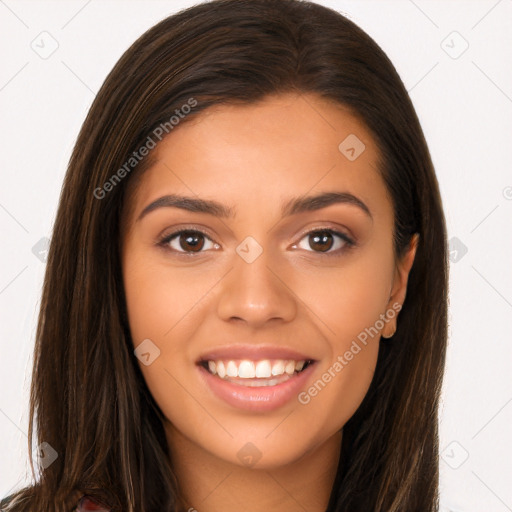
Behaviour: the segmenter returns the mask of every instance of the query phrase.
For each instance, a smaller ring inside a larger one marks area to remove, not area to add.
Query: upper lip
[[[200,363],[206,361],[245,359],[257,361],[267,359],[276,359],[302,361],[315,361],[312,357],[291,348],[266,345],[230,345],[213,349],[201,355],[197,362]]]

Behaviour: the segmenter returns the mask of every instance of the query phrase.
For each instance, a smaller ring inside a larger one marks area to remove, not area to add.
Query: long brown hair
[[[150,156],[130,168],[125,167],[131,155],[147,142],[147,137],[186,104],[197,103],[182,122],[186,122],[213,104],[251,104],[269,95],[287,92],[314,93],[350,108],[367,126],[379,147],[381,172],[393,201],[395,217],[394,246],[396,258],[402,255],[414,233],[419,233],[419,242],[395,336],[381,342],[375,375],[364,401],[344,427],[340,462],[327,511],[429,512],[438,510],[438,403],[443,374],[447,333],[447,271],[446,230],[438,184],[424,136],[410,98],[392,63],[376,43],[356,25],[334,10],[310,2],[294,0],[216,0],[183,10],[152,27],[126,51],[102,85],[79,134],[65,178],[48,257],[36,341],[30,404],[29,448],[36,428],[38,444],[47,443],[59,456],[45,469],[38,463],[35,483],[12,496],[9,511],[69,512],[83,494],[92,495],[117,510],[128,512],[179,511],[180,496],[163,428],[163,415],[147,388],[133,353],[126,312],[119,251],[120,215],[126,196],[126,185],[150,165]]]

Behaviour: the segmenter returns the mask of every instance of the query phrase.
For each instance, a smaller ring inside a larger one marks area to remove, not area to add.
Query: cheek
[[[193,315],[205,294],[215,283],[215,278],[211,275],[199,274],[192,268],[175,269],[171,270],[160,264],[153,264],[133,255],[125,260],[124,269],[124,283],[130,328],[134,345],[147,338],[154,339],[157,343],[162,344],[174,333],[176,326],[183,327],[187,322],[181,323],[189,314]],[[179,350],[179,346],[174,341],[172,345],[165,343],[166,350]]]
[[[193,268],[170,269],[160,263],[153,262],[145,255],[140,256],[134,251],[126,257],[123,266],[123,275],[130,331],[134,348],[148,338],[155,345],[158,356],[147,365],[139,361],[139,366],[152,396],[168,418],[175,421],[190,397],[184,392],[183,383],[190,381],[186,373],[190,371],[192,360],[189,344],[199,323],[195,317],[202,312],[202,298],[215,281],[209,276],[202,275],[200,279],[195,277]]]
[[[334,356],[346,350],[352,339],[356,339],[359,334],[374,326],[386,309],[388,303],[392,280],[392,257],[378,257],[374,254],[360,256],[354,255],[352,259],[335,266],[319,268],[306,273],[296,274],[293,288],[319,320],[318,324],[329,341]],[[377,326],[379,331],[383,328],[380,321]]]
[[[316,379],[298,400],[309,410],[308,417],[312,423],[311,428],[320,427],[321,423],[333,426],[342,426],[355,412],[364,398],[373,378],[378,356],[380,335],[384,324],[380,315],[385,314],[390,292],[392,260],[391,254],[387,259],[368,258],[354,259],[351,264],[341,265],[336,270],[331,267],[328,271],[324,268],[304,277],[304,281],[298,280],[295,284],[299,297],[307,297],[306,304],[319,320],[317,324],[322,330],[326,341],[328,357],[322,360]]]

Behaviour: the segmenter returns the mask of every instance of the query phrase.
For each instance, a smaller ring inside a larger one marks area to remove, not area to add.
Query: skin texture
[[[156,149],[157,162],[143,174],[125,210],[122,243],[123,276],[132,338],[135,347],[149,337],[161,353],[149,366],[139,363],[148,387],[169,422],[165,425],[173,463],[188,504],[201,512],[246,510],[250,511],[307,509],[312,512],[325,510],[336,472],[343,425],[354,414],[369,388],[377,360],[380,334],[375,336],[305,405],[294,398],[276,410],[264,413],[240,410],[215,397],[200,379],[196,360],[208,350],[240,343],[289,347],[309,355],[317,361],[305,389],[319,379],[349,348],[363,330],[375,325],[380,316],[405,300],[407,279],[416,251],[416,238],[403,259],[395,262],[392,243],[393,209],[389,195],[377,168],[378,150],[365,126],[345,108],[314,95],[281,94],[248,106],[218,106],[177,127]],[[157,208],[137,220],[143,209],[156,199],[170,193],[215,200],[237,211],[235,217],[226,219],[171,207]],[[366,204],[373,218],[353,204],[334,204],[318,210],[281,217],[281,204],[294,197],[332,191],[350,192]],[[178,236],[167,250],[157,244],[164,236],[183,228],[207,231],[202,252],[185,255]],[[347,234],[356,244],[350,248],[334,235],[330,256],[318,250],[307,232],[329,228]],[[235,248],[249,235],[264,249],[261,255],[250,264],[240,257]],[[365,143],[365,150],[352,162],[337,147],[351,133]],[[254,466],[246,467],[236,454],[250,441],[262,454]],[[396,327],[396,316],[379,329],[383,335],[392,334]]]

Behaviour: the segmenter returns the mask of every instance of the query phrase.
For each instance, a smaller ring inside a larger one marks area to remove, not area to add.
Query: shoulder
[[[30,510],[30,508],[33,504],[34,499],[32,487],[28,487],[14,493],[4,498],[0,498],[0,512],[21,511]]]
[[[29,488],[20,492],[8,496],[4,498],[0,498],[0,512],[5,512],[21,510],[23,511],[32,510],[30,503],[33,503],[33,496],[29,495]],[[111,509],[105,505],[89,496],[85,495],[78,502],[75,508],[71,512],[111,512]]]
[[[14,495],[11,495],[0,499],[0,512],[3,512],[5,507],[7,507],[12,501],[14,497]]]
[[[107,507],[101,503],[95,500],[88,496],[83,496],[79,501],[76,509],[72,512],[93,512],[91,511],[100,512],[110,512],[111,509]]]

